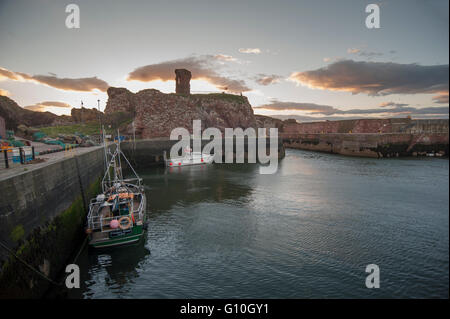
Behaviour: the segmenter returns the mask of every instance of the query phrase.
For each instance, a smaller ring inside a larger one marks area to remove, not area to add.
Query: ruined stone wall
[[[5,121],[3,117],[0,117],[0,138],[1,138],[5,139],[6,137],[6,125]]]
[[[430,120],[412,120],[407,118],[391,119],[364,119],[352,120],[330,121],[306,123],[284,122],[284,128],[283,133],[290,134],[316,134],[339,133],[448,133],[448,125],[449,121],[444,119]]]
[[[188,95],[166,94],[154,89],[149,89],[140,91],[134,94],[125,89],[108,88],[108,93],[109,97],[107,106],[111,106],[106,112],[121,110],[126,112],[135,114],[135,130],[136,136],[140,138],[169,137],[172,130],[179,127],[185,128],[192,132],[192,120],[202,120],[202,128],[209,127],[215,127],[220,129],[241,127],[243,129],[257,126],[253,110],[246,97],[228,94],[216,93],[218,94],[200,94]],[[128,134],[133,133],[130,126],[129,131],[123,133]]]
[[[445,133],[428,133],[416,134],[394,133],[381,134],[377,133],[372,134],[368,133],[360,134],[356,133],[348,134],[333,133],[329,134],[297,134],[283,137],[285,148],[291,148],[332,153],[351,156],[371,157],[380,158],[385,157],[416,156],[425,155],[429,153],[437,154],[443,156],[448,156],[449,150],[449,136]]]
[[[177,69],[175,70],[176,78],[176,92],[177,94],[188,95],[190,94],[190,86],[191,72],[185,69]]]

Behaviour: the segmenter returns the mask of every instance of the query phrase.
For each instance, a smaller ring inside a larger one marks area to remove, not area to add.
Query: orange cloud
[[[391,107],[389,106],[396,107],[404,107],[410,105],[408,104],[400,103],[388,102],[384,102],[379,105],[381,107]]]
[[[2,89],[0,89],[0,96],[10,96],[10,92],[6,90]]]
[[[149,82],[158,80],[167,81],[175,79],[175,69],[180,69],[185,68],[192,72],[192,80],[204,80],[216,86],[218,89],[233,92],[245,92],[251,90],[246,85],[244,81],[232,79],[218,74],[216,71],[222,67],[218,60],[223,61],[225,56],[221,55],[220,57],[209,55],[205,55],[201,56],[195,56],[182,59],[172,60],[144,66],[137,68],[128,74],[127,81],[137,80],[135,81]]]
[[[251,54],[260,54],[261,52],[262,51],[258,48],[240,48],[239,51],[240,53]]]
[[[404,104],[387,103],[393,108],[364,108],[343,110],[337,107],[326,105],[321,105],[313,103],[290,102],[274,101],[269,104],[262,105],[254,108],[255,109],[262,109],[274,111],[297,111],[306,112],[306,115],[322,115],[329,116],[333,115],[344,116],[364,115],[377,116],[381,115],[392,116],[404,116],[409,115],[425,117],[428,116],[432,117],[437,116],[443,118],[448,118],[449,111],[448,107],[426,107],[422,108],[408,107],[401,106]]]
[[[300,72],[295,72],[290,75],[290,80],[309,87],[326,90],[352,92],[353,94],[364,93],[371,95],[406,94],[431,93],[437,93],[448,92],[449,88],[449,65],[443,65],[423,66],[416,64],[402,64],[394,63],[357,61],[349,60],[345,60],[335,62],[325,67],[315,70]]]
[[[280,82],[281,81],[283,77],[279,75],[271,74],[273,75],[262,74],[258,74],[255,78],[255,80],[258,84],[266,86],[271,84],[275,84]]]
[[[97,89],[101,91],[105,92],[109,86],[108,83],[96,77],[84,78],[59,78],[54,75],[46,76],[48,75],[36,75],[32,76],[25,73],[16,72],[5,69],[0,67],[0,80],[7,79],[15,81],[30,81],[42,84],[59,89],[63,90],[72,91],[78,91],[89,92]]]
[[[435,103],[444,104],[448,104],[449,102],[449,92],[440,92],[440,94],[435,96],[432,98]]]
[[[46,101],[32,105],[26,106],[23,108],[34,111],[43,112],[47,111],[47,108],[50,107],[70,108],[72,108],[72,106],[66,103],[57,101]]]

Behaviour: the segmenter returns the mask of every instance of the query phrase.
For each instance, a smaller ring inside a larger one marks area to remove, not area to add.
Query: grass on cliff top
[[[49,137],[56,138],[60,134],[71,135],[76,133],[80,133],[84,135],[100,135],[100,125],[97,121],[97,123],[92,123],[78,124],[64,125],[43,127],[36,128],[41,132],[45,133]],[[111,134],[116,135],[117,129],[112,125],[110,129],[107,124],[104,124],[106,134]],[[126,125],[130,123],[123,123],[121,126]],[[121,131],[123,130],[119,128]]]
[[[77,124],[65,125],[53,126],[43,127],[37,128],[48,136],[54,138],[58,136],[58,134],[73,134],[76,132],[81,133],[84,135],[93,135],[100,134],[100,127],[99,123],[88,123],[84,124]],[[109,134],[108,129],[104,128]]]
[[[217,93],[197,94],[192,94],[188,96],[186,95],[180,94],[175,94],[176,95],[188,97],[203,98],[214,98],[223,100],[231,102],[243,103],[247,102],[244,96],[236,95],[237,94]]]
[[[93,121],[89,122],[83,123],[78,123],[63,125],[41,127],[35,128],[44,133],[48,136],[54,138],[61,134],[73,134],[77,132],[86,135],[96,135],[100,134],[100,123],[97,121]],[[118,128],[122,132],[124,131],[125,127],[132,123],[133,119],[129,114],[125,114],[121,112],[118,112],[114,114],[103,120],[103,124],[105,129],[105,134],[116,134]]]

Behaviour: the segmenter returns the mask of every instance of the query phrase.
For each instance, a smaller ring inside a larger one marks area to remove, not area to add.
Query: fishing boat
[[[183,156],[172,158],[167,158],[165,152],[164,155],[165,159],[165,163],[167,167],[181,166],[194,165],[208,164],[212,163],[214,159],[214,155],[209,154],[200,152],[193,152],[191,148],[187,147],[185,150],[185,155]]]
[[[89,211],[87,219],[87,227],[86,231],[89,237],[89,245],[96,248],[107,247],[133,243],[138,241],[144,235],[146,214],[146,198],[141,180],[123,153],[120,148],[120,139],[114,142],[115,148],[114,154],[105,146],[105,161],[106,167],[105,174],[102,180],[102,193],[91,199],[89,206]],[[134,175],[132,178],[124,179],[122,173],[122,159],[127,163]]]

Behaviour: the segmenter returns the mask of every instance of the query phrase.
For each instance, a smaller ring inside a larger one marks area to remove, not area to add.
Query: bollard
[[[3,151],[4,154],[5,168],[9,168],[8,158],[8,154],[6,153],[8,153],[6,149],[4,150]]]
[[[35,158],[35,149],[33,145],[32,147],[32,160],[36,159]]]
[[[24,164],[25,160],[24,159],[24,153],[22,148],[20,146],[19,150],[20,162],[22,164]]]

